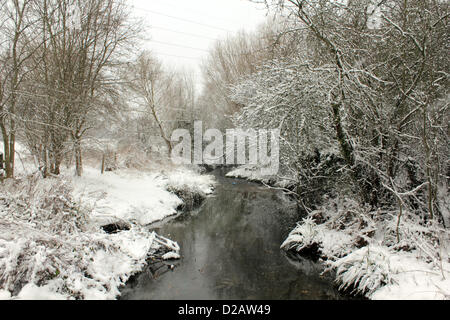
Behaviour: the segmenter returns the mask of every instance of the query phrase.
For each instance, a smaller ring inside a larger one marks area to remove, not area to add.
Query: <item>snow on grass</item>
[[[0,290],[0,300],[7,300],[11,298],[11,295],[9,291],[5,290]]]
[[[176,213],[176,208],[183,202],[177,196],[167,191],[162,177],[155,173],[141,173],[130,170],[114,172],[106,172],[102,175],[98,169],[86,168],[82,177],[74,178],[73,182],[76,194],[88,201],[94,208],[92,213],[93,217],[98,219],[107,218],[115,218],[130,221],[134,221],[142,225],[149,224]]]
[[[416,215],[405,213],[399,228],[399,243],[396,232],[397,218],[395,214],[377,211],[369,212],[363,208],[358,208],[357,203],[349,199],[332,199],[318,210],[311,212],[290,234],[282,245],[283,249],[301,251],[317,245],[319,254],[328,268],[336,272],[336,282],[340,288],[355,293],[360,293],[371,299],[450,299],[450,232],[432,220],[424,227]],[[316,223],[318,215],[322,223]]]
[[[256,181],[261,182],[268,183],[269,179],[269,177],[261,175],[261,171],[259,168],[251,166],[245,165],[243,165],[238,168],[233,170],[226,174],[227,177],[229,177],[245,179],[252,181]]]
[[[97,170],[86,168],[84,177],[78,178],[69,173],[54,178],[42,179],[39,174],[14,180],[8,180],[0,186],[0,299],[114,299],[120,295],[119,289],[131,276],[144,268],[147,258],[162,248],[170,251],[170,258],[179,257],[179,247],[177,243],[150,232],[141,226],[175,213],[177,206],[183,201],[167,190],[172,186],[187,188],[205,194],[212,192],[213,178],[208,176],[202,177],[195,171],[181,168],[170,173],[159,173],[155,171],[140,172],[131,170],[108,172],[103,175]],[[131,229],[113,234],[108,234],[99,227],[106,221],[126,220],[130,223]]]
[[[86,168],[82,177],[72,179],[76,194],[88,201],[93,208],[93,217],[99,219],[110,219],[115,218],[134,222],[144,225],[159,221],[168,216],[176,214],[178,205],[182,204],[182,200],[173,193],[169,191],[172,187],[178,189],[183,189],[206,195],[212,192],[214,181],[211,176],[203,176],[191,170],[184,168],[179,168],[164,173],[153,171],[137,171],[132,169],[101,173],[98,169]]]
[[[450,263],[443,262],[443,270],[432,266],[421,259],[418,258],[418,253],[414,252],[410,253],[406,252],[396,252],[390,254],[389,261],[391,272],[391,283],[379,288],[369,297],[374,300],[400,299],[403,300],[446,300],[450,299]]]
[[[56,283],[54,282],[43,286],[39,287],[33,283],[29,283],[23,287],[17,297],[14,298],[17,300],[66,300],[70,299],[70,295],[61,294],[55,291],[58,289]]]
[[[315,227],[317,227],[315,223],[312,218],[308,217],[308,218],[304,219],[302,223],[297,225],[297,227],[290,233],[288,237],[283,243],[280,247],[288,250],[293,249],[297,251],[301,251],[311,245],[321,243],[319,236],[319,230]]]
[[[107,234],[89,222],[87,209],[77,206],[70,195],[70,189],[67,183],[60,179],[49,179],[30,178],[20,181],[6,181],[7,189],[1,188],[0,217],[0,288],[13,294],[13,299],[56,299],[65,298],[90,299],[113,299],[119,295],[119,287],[124,284],[131,275],[141,270],[145,264],[147,256],[161,247],[155,240],[156,235],[136,226],[130,230],[112,235]],[[2,294],[2,298],[9,298],[8,295]]]
[[[386,247],[376,246],[367,246],[354,251],[348,255],[331,263],[336,270],[337,280],[340,289],[348,289],[354,287],[355,292],[370,295],[378,289],[385,285],[393,284],[392,277],[395,271],[390,264],[390,257],[391,255]]]
[[[349,251],[348,247],[351,246],[354,239],[349,234],[330,229],[324,224],[317,225],[311,217],[306,218],[293,229],[281,246],[284,250],[291,250],[293,249],[299,252],[316,244],[319,246],[319,254],[325,257],[337,257],[343,255]]]
[[[376,300],[388,300],[392,299],[401,300],[425,300],[450,299],[450,264],[443,262],[443,270],[434,267],[430,264],[419,258],[419,252],[394,251],[385,246],[371,245],[358,249],[346,256],[331,263],[336,270],[337,276],[337,281],[342,289],[352,288],[357,292],[365,294],[368,298]]]

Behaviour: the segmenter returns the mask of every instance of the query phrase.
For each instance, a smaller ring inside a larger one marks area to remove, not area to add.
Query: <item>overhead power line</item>
[[[194,37],[202,38],[210,40],[218,40],[220,39],[205,36],[191,33],[183,32],[167,28],[151,25],[150,28],[163,30],[175,33],[186,35]]]
[[[193,50],[203,51],[205,52],[209,52],[208,50],[204,49],[198,48],[187,46],[177,44],[166,42],[154,40],[148,40],[151,42],[158,43],[170,46],[185,48]]]
[[[202,58],[195,57],[191,57],[178,55],[168,54],[166,53],[154,52],[154,54],[166,56],[180,58],[196,60],[202,60]]]
[[[195,11],[190,8],[192,7],[180,6],[178,2],[176,5],[181,9],[184,11],[186,11],[200,15],[204,17],[207,17],[214,20],[218,20],[235,23],[240,23],[241,21],[237,19],[233,19],[215,16],[210,15],[200,11],[195,10]],[[170,4],[166,3],[171,1],[166,0],[156,0],[158,1],[165,6],[172,9],[175,4],[174,3]]]
[[[136,9],[155,14],[163,16],[182,21],[194,24],[200,25],[206,27],[223,31],[233,33],[231,30],[215,26],[207,24],[192,20],[178,17],[159,12],[153,10],[137,7],[135,7]]]

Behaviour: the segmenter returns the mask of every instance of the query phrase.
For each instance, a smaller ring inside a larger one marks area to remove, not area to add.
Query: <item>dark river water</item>
[[[279,247],[294,226],[298,218],[290,203],[281,192],[241,180],[225,178],[216,171],[216,177],[218,181],[214,195],[208,197],[200,208],[191,213],[184,214],[166,223],[161,228],[153,228],[161,235],[178,242],[181,248],[181,258],[173,270],[162,264],[137,276],[122,289],[121,299],[162,299],[166,300],[227,299],[233,300],[250,299],[288,299],[292,300],[311,299],[338,299],[342,298],[333,287],[331,279],[320,277],[321,266],[305,259],[291,259]]]

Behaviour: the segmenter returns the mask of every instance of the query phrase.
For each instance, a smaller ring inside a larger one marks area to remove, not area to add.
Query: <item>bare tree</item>
[[[21,101],[20,91],[28,71],[25,65],[33,55],[33,51],[29,49],[28,44],[32,36],[30,29],[36,22],[30,13],[34,0],[8,0],[2,4],[0,20],[0,57],[3,65],[0,74],[0,127],[3,139],[5,168],[7,178],[12,178],[14,175],[15,153],[15,147],[17,131],[17,121],[18,105]]]
[[[398,202],[397,194],[408,195],[402,198],[402,204],[433,218],[436,212],[440,212],[437,196],[438,187],[445,188],[448,177],[448,80],[449,60],[446,53],[448,32],[448,3],[437,1],[361,1],[357,0],[345,2],[321,0],[313,1],[288,0],[284,1],[267,1],[269,5],[275,5],[280,13],[300,23],[292,26],[292,31],[301,33],[305,49],[293,63],[298,66],[296,73],[306,77],[300,66],[304,65],[314,78],[316,74],[326,74],[327,86],[316,86],[328,98],[322,102],[328,109],[328,116],[334,131],[332,135],[339,149],[339,156],[345,162],[339,172],[347,172],[363,202],[374,207]],[[284,78],[258,86],[256,79],[250,78],[257,87],[237,88],[243,108],[255,105],[255,99],[266,97],[267,108],[278,101],[295,106],[300,104],[292,93],[299,80],[294,80],[293,86],[280,87]],[[280,62],[264,68],[266,80],[279,72]],[[254,107],[254,111],[264,111],[266,123],[271,113]],[[279,89],[270,99],[271,87]],[[281,115],[274,119],[283,119],[283,108],[279,108]],[[244,92],[251,92],[246,102]]]
[[[205,122],[211,122],[211,126],[219,128],[224,128],[231,124],[224,116],[216,117],[214,115],[222,115],[229,116],[240,110],[240,106],[229,99],[229,87],[235,84],[243,77],[257,72],[260,65],[275,58],[284,58],[296,54],[301,39],[301,34],[294,32],[290,32],[290,28],[286,28],[287,21],[283,19],[279,19],[269,18],[266,22],[259,27],[257,31],[253,33],[249,33],[242,31],[234,36],[217,42],[210,52],[202,67],[203,77],[205,82],[202,94],[200,98],[198,107],[199,109],[198,114],[203,118],[208,117]]]
[[[39,70],[34,74],[36,82],[41,85],[36,89],[40,96],[35,102],[41,111],[37,119],[35,114],[30,114],[29,137],[38,133],[41,146],[35,146],[34,151],[41,154],[38,158],[43,159],[45,169],[59,175],[61,163],[67,153],[74,153],[77,176],[82,174],[82,140],[86,133],[97,124],[97,115],[116,106],[117,88],[120,81],[114,69],[125,61],[121,56],[127,53],[131,44],[139,33],[139,29],[130,21],[124,0],[96,0],[92,1],[82,0],[42,0],[37,7],[40,19],[40,33],[44,43],[39,53]]]
[[[195,90],[193,84],[193,79],[183,72],[171,71],[164,69],[161,63],[148,52],[143,52],[137,59],[133,66],[131,74],[127,75],[132,78],[129,81],[130,87],[136,98],[138,105],[143,106],[144,111],[152,120],[156,125],[160,136],[163,140],[167,147],[169,157],[172,151],[172,143],[170,139],[170,131],[178,126],[186,126],[186,122],[191,122],[193,106],[195,101]]]

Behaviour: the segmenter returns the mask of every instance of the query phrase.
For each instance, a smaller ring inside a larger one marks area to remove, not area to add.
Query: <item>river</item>
[[[170,271],[170,265],[160,263],[133,278],[122,290],[121,299],[182,300],[205,299],[209,300],[284,299],[294,300],[311,299],[343,299],[332,285],[332,279],[320,276],[321,269],[320,265],[299,257],[291,258],[279,247],[299,219],[292,204],[281,191],[273,190],[257,184],[238,179],[225,178],[222,171],[213,171],[218,181],[214,195],[207,198],[200,208],[190,213],[185,213],[176,218],[161,225],[151,227],[161,235],[180,243],[182,257]]]

